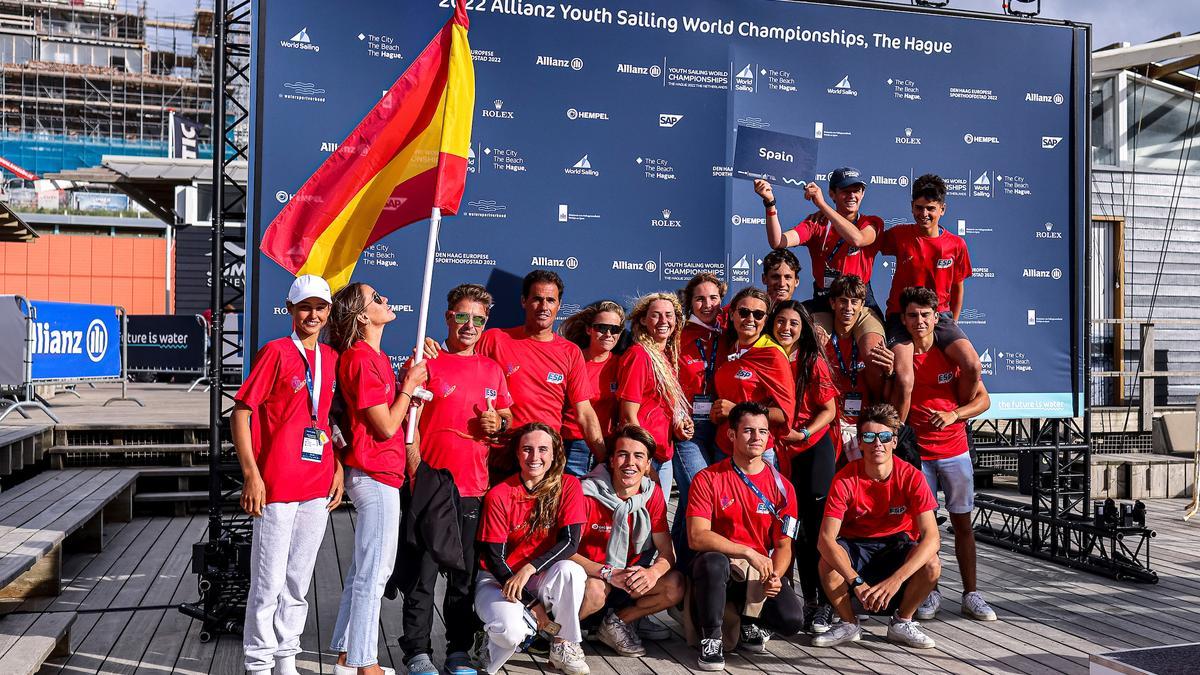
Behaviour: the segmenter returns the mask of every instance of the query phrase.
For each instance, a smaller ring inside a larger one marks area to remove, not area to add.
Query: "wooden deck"
[[[947,602],[938,618],[923,625],[938,642],[936,649],[921,651],[900,648],[883,640],[884,624],[869,620],[864,642],[834,649],[812,649],[806,636],[772,640],[767,656],[727,655],[728,672],[742,674],[810,672],[839,673],[1086,673],[1089,653],[1194,641],[1200,614],[1200,547],[1196,546],[1200,524],[1180,521],[1184,500],[1166,500],[1149,503],[1150,522],[1158,530],[1153,561],[1162,581],[1156,585],[1119,583],[980,544],[980,585],[1001,619],[991,624],[963,619],[956,602]],[[205,518],[140,518],[108,528],[103,552],[65,558],[63,593],[57,598],[26,601],[12,609],[17,613],[77,612],[72,635],[73,656],[48,661],[41,673],[233,674],[241,672],[240,636],[224,636],[205,645],[198,640],[198,623],[177,612],[175,604],[196,599],[195,578],[189,570],[191,544],[204,536]],[[299,664],[303,672],[332,673],[333,654],[325,654],[353,538],[353,513],[343,508],[330,519],[310,596],[310,615]],[[677,636],[665,642],[647,643],[647,657],[619,658],[602,645],[587,644],[588,660],[594,674],[692,673],[695,653]],[[384,600],[380,659],[384,665],[399,664],[400,602]],[[949,536],[942,554],[946,572],[942,586],[947,598],[956,598],[960,588]],[[543,672],[544,661],[519,654],[506,669],[511,673]],[[435,628],[435,651],[443,649],[440,621]]]

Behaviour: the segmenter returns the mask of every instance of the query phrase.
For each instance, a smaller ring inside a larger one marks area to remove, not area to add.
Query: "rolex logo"
[[[493,103],[496,110],[499,110],[503,108],[503,104],[504,104],[503,100],[499,99],[495,99]]]
[[[662,212],[663,218],[670,218],[671,212],[669,209],[663,209]]]

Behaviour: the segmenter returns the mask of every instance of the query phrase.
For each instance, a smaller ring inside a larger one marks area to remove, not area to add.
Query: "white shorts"
[[[944,506],[950,514],[970,514],[974,509],[974,473],[969,450],[953,457],[938,460],[922,459],[922,471],[933,494],[937,498],[939,486],[945,494]]]

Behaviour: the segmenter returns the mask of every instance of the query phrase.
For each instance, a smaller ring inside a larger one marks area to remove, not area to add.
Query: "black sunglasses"
[[[591,325],[592,329],[601,334],[619,335],[622,331],[622,327],[620,325],[595,323]]]
[[[767,316],[767,312],[763,310],[753,310],[743,307],[739,307],[737,311],[739,316],[742,318],[750,318],[752,315],[755,320],[762,320]]]
[[[379,304],[385,304],[383,298],[379,295],[377,291],[372,292],[372,302]]]
[[[873,444],[878,440],[879,443],[887,443],[892,441],[895,437],[895,433],[891,431],[885,431],[881,432],[863,432],[858,436],[861,444],[869,445]]]

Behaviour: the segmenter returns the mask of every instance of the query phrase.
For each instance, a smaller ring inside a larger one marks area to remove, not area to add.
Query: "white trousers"
[[[478,574],[475,595],[475,609],[489,637],[489,663],[486,669],[488,673],[496,673],[533,632],[524,619],[525,610],[522,604],[509,601],[504,597],[501,584],[488,572],[482,571]],[[542,604],[552,619],[562,626],[557,637],[576,643],[583,641],[578,612],[583,601],[586,574],[582,567],[573,561],[566,560],[554,563],[543,572],[532,576],[526,587]]]
[[[245,668],[249,671],[268,671],[274,667],[275,659],[296,655],[301,651],[300,638],[306,621],[308,605],[306,598],[320,545],[326,530],[328,500],[324,497],[301,502],[283,502],[267,504],[262,508],[262,516],[253,519],[253,535],[251,553],[251,578],[247,601],[243,643],[245,656]]]

